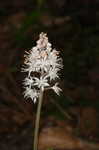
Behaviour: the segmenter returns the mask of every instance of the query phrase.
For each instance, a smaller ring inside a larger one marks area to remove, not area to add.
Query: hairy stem
[[[36,116],[35,126],[34,135],[34,149],[32,150],[37,150],[38,146],[38,140],[39,128],[40,116],[42,104],[43,98],[43,91],[41,88],[40,92],[38,104]]]

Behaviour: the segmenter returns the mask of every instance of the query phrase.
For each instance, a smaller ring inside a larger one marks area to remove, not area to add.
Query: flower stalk
[[[40,125],[39,121],[40,123],[40,118],[41,110],[43,99],[43,91],[41,88],[40,92],[38,104],[37,108],[36,119],[35,124],[34,137],[34,150],[37,150],[38,146],[38,140],[39,128],[39,123]]]

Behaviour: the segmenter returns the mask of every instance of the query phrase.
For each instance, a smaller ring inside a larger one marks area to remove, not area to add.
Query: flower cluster
[[[40,92],[41,89],[43,91],[47,89],[53,89],[59,96],[59,94],[61,90],[58,86],[58,85],[57,81],[53,86],[53,80],[57,80],[55,79],[59,78],[58,73],[62,67],[62,60],[59,56],[59,52],[54,49],[52,49],[51,44],[52,43],[49,43],[47,35],[43,33],[41,33],[38,42],[37,40],[37,45],[34,47],[28,52],[26,52],[24,66],[21,70],[28,73],[28,76],[25,78],[24,83],[23,82],[25,88],[24,97],[28,98],[30,97],[34,102],[34,104],[39,96]]]

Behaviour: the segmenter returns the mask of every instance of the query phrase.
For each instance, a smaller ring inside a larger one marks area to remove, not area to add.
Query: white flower
[[[48,82],[49,81],[41,76],[40,79],[35,77],[34,79],[35,81],[34,85],[38,86],[37,87],[42,89],[43,91],[44,89],[44,87],[48,87],[49,86]]]
[[[38,68],[45,71],[46,73],[48,71],[49,65],[48,60],[44,59],[41,59],[37,61],[37,68]]]
[[[51,88],[54,90],[57,95],[59,95],[62,90],[58,87],[58,83],[54,83],[56,84]]]
[[[26,52],[25,57],[24,66],[22,69],[22,71],[28,73],[28,77],[26,77],[23,84],[24,84],[25,88],[24,97],[28,98],[30,97],[35,103],[40,93],[40,90],[51,89],[49,88],[53,89],[59,96],[59,92],[62,90],[58,87],[58,83],[57,83],[53,86],[52,87],[53,83],[52,82],[58,78],[60,78],[59,77],[58,73],[63,66],[62,64],[62,60],[59,56],[59,52],[57,50],[53,49],[51,43],[49,43],[48,39],[47,34],[41,33],[39,37],[39,39],[36,43],[38,44],[34,47],[28,52]]]
[[[58,52],[55,51],[57,50],[54,50],[49,54],[49,58],[48,56],[50,66],[58,68],[60,68],[61,70],[62,66],[62,59],[60,57],[59,59]]]
[[[33,84],[34,81],[33,81],[32,77],[28,78],[26,77],[24,80],[23,84],[25,85],[23,86],[29,86],[31,88]]]
[[[36,69],[36,64],[32,62],[33,63],[28,62],[24,64],[26,64],[26,66],[21,70],[24,72],[28,72],[28,77],[32,74],[30,73],[36,71],[37,67]]]
[[[34,102],[35,104],[37,97],[38,99],[39,93],[37,91],[37,90],[29,88],[30,87],[27,87],[25,88],[24,97],[29,98],[30,97]]]
[[[49,76],[51,82],[51,80],[56,80],[54,79],[59,78],[58,73],[59,69],[54,67],[55,68],[50,68],[49,71],[48,75],[45,77],[48,78]]]

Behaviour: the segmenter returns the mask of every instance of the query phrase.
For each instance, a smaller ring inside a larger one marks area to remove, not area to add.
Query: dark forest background
[[[21,68],[24,61],[24,52],[29,50],[34,46],[39,36],[40,32],[44,32],[48,34],[49,40],[55,48],[61,51],[61,55],[63,59],[64,67],[61,73],[61,78],[60,85],[63,91],[59,97],[50,91],[45,93],[43,106],[41,116],[40,128],[39,145],[40,150],[59,150],[63,149],[68,150],[70,149],[75,150],[90,150],[95,149],[95,145],[98,149],[99,137],[99,67],[99,1],[97,0],[23,0],[1,0],[0,3],[0,150],[32,150],[33,144],[33,140],[34,126],[37,104],[34,105],[31,100],[25,100],[22,93],[24,91],[22,83],[25,76],[21,71]],[[82,148],[79,144],[82,143]]]

